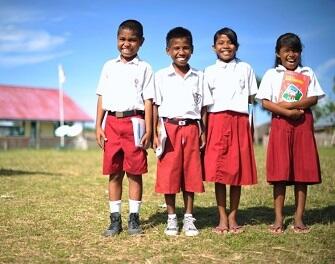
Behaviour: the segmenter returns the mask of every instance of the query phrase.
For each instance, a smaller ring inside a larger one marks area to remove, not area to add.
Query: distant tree
[[[322,104],[318,104],[316,105],[312,108],[314,115],[315,120],[317,120],[323,117],[325,117],[335,112],[335,103],[333,99],[333,97],[335,94],[335,75],[333,79],[332,94],[326,102],[327,103]]]

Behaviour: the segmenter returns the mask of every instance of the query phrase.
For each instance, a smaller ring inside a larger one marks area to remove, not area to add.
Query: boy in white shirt
[[[152,133],[152,100],[154,97],[154,86],[153,73],[150,65],[138,57],[137,53],[144,41],[142,24],[135,20],[126,20],[119,25],[117,36],[117,45],[120,55],[115,59],[107,61],[103,67],[99,83],[96,92],[98,96],[96,123],[96,138],[98,145],[104,150],[103,165],[103,174],[109,175],[109,202],[111,223],[107,230],[102,234],[105,236],[111,236],[119,234],[122,230],[121,213],[121,207],[122,185],[124,174],[127,173],[129,184],[129,206],[128,233],[132,235],[142,233],[139,218],[139,213],[142,196],[142,174],[147,172],[147,167],[146,148],[149,146]],[[145,118],[145,133],[141,140],[142,147],[135,146],[131,117]],[[102,128],[102,124],[106,115],[105,129]]]
[[[154,139],[153,146],[155,150],[160,144],[157,133],[157,128],[158,118],[163,118],[167,136],[164,152],[157,163],[157,169],[156,192],[164,194],[167,207],[168,217],[167,226],[165,230],[165,235],[177,235],[179,231],[176,213],[175,203],[176,195],[181,189],[183,192],[185,210],[183,230],[186,236],[195,236],[199,233],[194,224],[193,212],[194,192],[204,192],[200,154],[200,148],[203,148],[205,143],[205,135],[201,133],[199,126],[201,118],[205,118],[205,106],[212,103],[212,101],[209,90],[204,90],[203,85],[203,73],[190,67],[188,62],[193,52],[192,36],[190,31],[180,26],[169,31],[166,38],[166,50],[172,61],[172,65],[159,71],[155,75],[155,85],[156,93],[154,109]]]

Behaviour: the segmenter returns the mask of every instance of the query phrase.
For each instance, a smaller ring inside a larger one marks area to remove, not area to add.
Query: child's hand
[[[150,147],[151,139],[151,133],[147,133],[147,131],[143,136],[141,140],[141,144],[143,149],[148,149]]]
[[[107,139],[103,130],[101,127],[98,127],[96,130],[96,138],[97,144],[101,147],[99,148],[104,149],[104,142],[108,140]]]
[[[159,140],[157,136],[154,136],[153,139],[153,148],[155,152],[156,150],[159,146],[160,145]]]
[[[304,114],[304,110],[300,109],[291,109],[293,110],[288,110],[290,111],[289,118],[294,119],[292,120],[297,120]]]
[[[293,109],[294,107],[292,103],[283,101],[278,103],[277,104],[281,107],[287,109]]]
[[[206,144],[206,137],[205,133],[202,133],[200,137],[200,150],[203,150]]]

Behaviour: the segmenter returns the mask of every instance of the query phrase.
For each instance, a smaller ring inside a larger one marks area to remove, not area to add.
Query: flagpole
[[[64,103],[63,88],[63,84],[65,81],[65,77],[62,65],[60,65],[58,66],[59,80],[59,110],[60,122],[60,126],[61,128],[64,124]],[[60,147],[63,148],[65,144],[65,139],[63,135],[60,138]]]

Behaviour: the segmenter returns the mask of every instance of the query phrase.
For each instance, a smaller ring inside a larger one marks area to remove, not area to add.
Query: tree
[[[315,120],[325,117],[335,112],[335,103],[332,97],[334,96],[335,92],[335,75],[333,79],[332,94],[329,100],[325,101],[327,102],[323,104],[318,104],[316,105],[312,108],[314,115]]]

